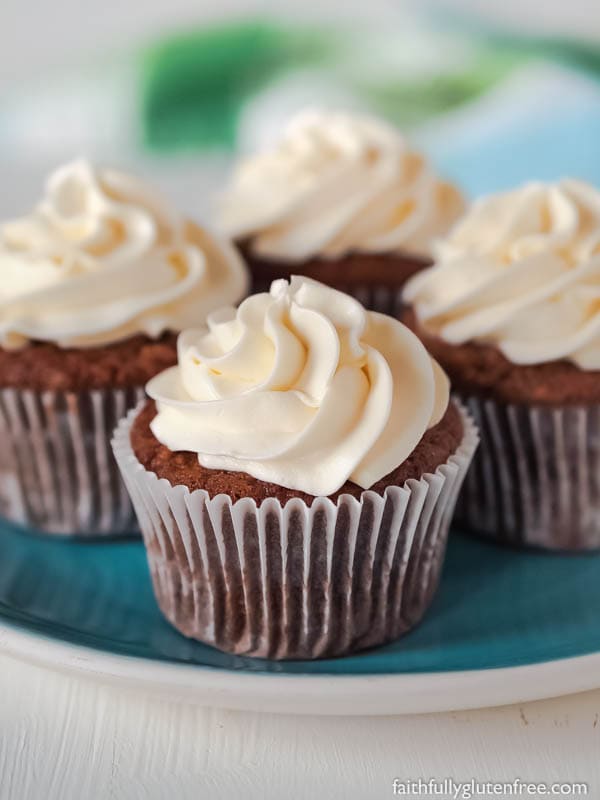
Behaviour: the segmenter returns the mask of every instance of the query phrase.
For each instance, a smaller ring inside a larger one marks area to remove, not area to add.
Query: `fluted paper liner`
[[[402,487],[389,487],[383,496],[366,490],[359,501],[346,494],[335,504],[326,497],[315,498],[311,506],[296,498],[283,506],[273,497],[258,505],[250,498],[233,502],[224,494],[210,498],[207,492],[171,484],[143,467],[132,452],[130,430],[137,411],[132,411],[115,432],[113,448],[136,511],[145,542],[155,594],[163,614],[182,633],[228,652],[277,659],[337,656],[395,639],[418,623],[430,603],[437,586],[456,497],[479,439],[469,416],[461,409],[465,435],[458,451],[433,473],[408,482]]]
[[[505,543],[549,549],[579,551],[600,548],[600,406],[552,408],[500,404],[492,400],[472,397],[464,400],[480,429],[481,444],[458,501],[456,518],[471,530]]]
[[[143,388],[94,390],[78,392],[36,391],[5,388],[0,390],[0,514],[18,524],[46,533],[86,537],[128,533],[136,529],[134,513],[111,450],[110,439],[117,423],[143,396]]]

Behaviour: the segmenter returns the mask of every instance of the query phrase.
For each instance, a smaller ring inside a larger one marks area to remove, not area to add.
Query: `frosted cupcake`
[[[128,531],[133,523],[133,512],[110,452],[110,436],[118,419],[142,397],[144,384],[155,374],[176,361],[175,333],[202,320],[216,307],[243,297],[247,282],[245,266],[231,247],[199,226],[179,216],[141,182],[117,171],[96,169],[82,160],[59,168],[48,181],[44,198],[32,213],[0,226],[0,268],[3,278],[0,290],[0,429],[3,445],[0,460],[0,513],[15,522],[48,532],[77,535],[98,535]]]
[[[598,548],[600,539],[600,191],[577,180],[563,180],[554,184],[532,184],[478,201],[440,246],[436,265],[408,283],[404,297],[412,306],[412,324],[448,373],[455,388],[468,405],[480,427],[483,442],[459,503],[458,516],[471,528],[508,543],[569,550]]]
[[[310,110],[292,119],[275,149],[247,158],[240,163],[219,203],[217,221],[220,228],[241,246],[251,271],[254,291],[267,291],[273,279],[301,273],[356,296],[367,307],[394,315],[399,310],[400,290],[407,278],[430,263],[432,242],[447,231],[465,207],[459,190],[438,178],[423,156],[411,149],[399,132],[385,123],[369,117],[336,112]]]
[[[207,328],[182,332],[178,344],[178,364],[150,380],[147,390],[152,400],[129,414],[116,431],[113,448],[140,520],[158,603],[167,618],[180,632],[229,652],[273,658],[310,658],[339,655],[395,639],[417,624],[429,605],[437,585],[456,496],[477,442],[469,416],[449,400],[448,380],[415,335],[397,320],[364,309],[355,299],[307,278],[275,281],[270,292],[251,296],[237,309],[224,309],[209,316]]]

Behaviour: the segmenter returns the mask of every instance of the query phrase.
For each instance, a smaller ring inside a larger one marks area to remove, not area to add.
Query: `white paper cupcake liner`
[[[17,524],[46,533],[81,537],[114,535],[136,531],[135,516],[110,447],[110,438],[118,421],[144,396],[143,388],[94,390],[76,393],[48,391],[42,392],[6,388],[0,390],[0,514]]]
[[[474,531],[508,544],[559,550],[581,551],[600,548],[600,406],[552,408],[500,404],[490,400],[473,397],[464,400],[480,431],[481,444],[458,501],[456,519]]]
[[[311,506],[296,498],[283,505],[271,497],[259,506],[250,498],[233,502],[224,494],[212,498],[203,490],[190,491],[183,485],[174,486],[143,468],[131,448],[130,431],[137,409],[119,424],[113,442],[114,453],[135,506],[145,543],[156,597],[163,614],[181,633],[231,653],[279,659],[337,656],[395,639],[418,623],[430,603],[438,583],[451,518],[459,489],[479,440],[471,418],[461,409],[465,435],[459,448],[435,473],[386,490],[383,496],[366,490],[359,501],[346,494],[335,503],[324,497],[315,498]]]

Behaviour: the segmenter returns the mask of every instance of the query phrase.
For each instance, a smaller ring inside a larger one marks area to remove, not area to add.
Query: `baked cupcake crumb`
[[[432,263],[431,259],[410,254],[394,253],[360,253],[352,252],[334,259],[315,256],[299,264],[284,260],[261,257],[254,252],[251,239],[238,242],[239,248],[252,274],[254,292],[268,291],[273,280],[280,278],[290,279],[292,275],[299,274],[322,282],[337,289],[353,294],[358,289],[383,287],[389,290],[401,288],[409,278]]]
[[[315,496],[259,480],[245,473],[208,469],[200,465],[197,454],[187,451],[174,452],[158,441],[150,429],[150,424],[156,415],[156,407],[154,401],[148,401],[133,423],[131,434],[131,444],[137,458],[146,469],[167,480],[173,485],[185,484],[190,490],[203,489],[212,497],[221,494],[228,495],[234,502],[241,498],[252,497],[258,504],[269,498],[276,498],[283,506],[289,499],[298,498],[310,506]],[[457,408],[451,401],[445,414],[437,425],[427,431],[409,457],[394,470],[371,487],[371,491],[382,494],[388,486],[401,486],[409,479],[420,479],[425,473],[432,473],[450,457],[458,448],[463,436],[463,425]],[[365,489],[350,481],[346,481],[340,489],[328,497],[335,502],[341,494],[349,494],[358,499]]]
[[[519,365],[511,362],[493,345],[470,342],[458,345],[449,343],[429,333],[418,321],[414,309],[405,309],[401,320],[416,333],[449,376],[453,389],[461,394],[492,398],[501,403],[546,406],[589,406],[600,402],[600,372],[591,370],[583,370],[567,360],[561,360],[529,365]]]
[[[81,391],[105,388],[124,388],[144,385],[152,376],[177,363],[176,342],[176,333],[166,333],[159,339],[153,340],[144,335],[137,335],[116,343],[91,348],[62,348],[55,344],[47,342],[33,342],[18,350],[7,350],[0,348],[0,388],[12,388],[39,391]]]

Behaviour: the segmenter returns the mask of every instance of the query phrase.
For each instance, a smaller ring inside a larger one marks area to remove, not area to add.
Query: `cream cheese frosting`
[[[141,332],[155,338],[168,329],[177,330],[203,323],[208,312],[224,304],[237,302],[246,292],[247,274],[242,260],[231,245],[175,213],[141,181],[112,169],[96,169],[83,159],[58,168],[47,181],[45,196],[32,213],[0,226],[0,347],[17,348],[32,340],[52,341],[62,346],[84,347],[107,344]]]
[[[405,289],[404,299],[411,304],[425,329],[453,345],[471,341],[495,345],[512,363],[528,366],[566,358],[584,370],[600,370],[600,191],[587,183],[572,179],[564,179],[552,184],[531,183],[515,190],[480,199],[439,245],[435,265],[411,279]]]
[[[464,202],[457,189],[437,177],[423,156],[413,151],[399,132],[381,121],[365,116],[321,110],[308,110],[291,119],[276,149],[244,159],[235,171],[229,188],[222,197],[218,207],[217,223],[224,232],[237,240],[250,239],[252,250],[259,256],[296,262],[315,257],[338,258],[350,252],[385,253],[401,252],[419,256],[429,256],[433,239],[445,233],[463,211]]]
[[[178,342],[178,365],[151,379],[146,390],[157,403],[157,414],[150,426],[157,439],[171,450],[197,452],[200,464],[208,468],[245,472],[258,479],[314,495],[328,495],[338,491],[348,478],[366,490],[408,458],[426,431],[443,417],[449,401],[449,380],[410,329],[391,317],[365,310],[354,298],[307,278],[273,281],[270,292],[249,296],[237,310],[228,307],[209,315],[206,328],[182,332]]]

